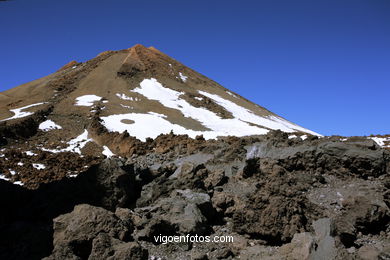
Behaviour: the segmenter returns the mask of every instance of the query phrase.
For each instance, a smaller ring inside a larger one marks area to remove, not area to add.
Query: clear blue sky
[[[347,135],[390,134],[390,0],[234,0],[180,0],[159,0],[139,1],[117,0],[82,0],[14,0],[6,2],[0,1],[0,92],[51,73],[71,60],[86,61],[103,51],[128,48],[137,43],[155,47],[235,92],[302,126],[326,135],[338,134]]]

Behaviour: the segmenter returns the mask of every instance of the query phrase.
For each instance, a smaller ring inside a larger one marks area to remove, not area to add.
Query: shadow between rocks
[[[121,160],[107,159],[100,164],[95,165],[75,178],[65,178],[59,181],[41,185],[37,190],[29,190],[23,187],[4,181],[0,179],[0,206],[2,214],[0,214],[0,259],[40,259],[49,255],[53,249],[53,218],[72,211],[75,205],[84,203],[104,208],[108,210],[113,210],[117,207],[130,207],[138,197],[139,193],[132,169],[123,167]]]

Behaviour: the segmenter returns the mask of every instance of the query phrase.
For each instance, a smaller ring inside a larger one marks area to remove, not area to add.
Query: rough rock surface
[[[210,195],[203,193],[196,193],[188,189],[184,190],[175,190],[169,197],[158,200],[157,202],[147,207],[139,208],[136,209],[135,213],[142,216],[148,216],[140,221],[136,228],[141,230],[137,234],[139,239],[152,240],[153,236],[161,234],[164,235],[191,234],[205,235],[211,233],[211,225],[215,217],[215,213],[210,200]]]
[[[325,259],[388,259],[390,244],[390,173],[390,152],[363,138],[344,141],[334,137],[310,137],[303,141],[298,138],[289,138],[286,134],[276,131],[264,136],[240,138],[228,137],[212,141],[196,140],[170,134],[141,144],[143,150],[138,154],[132,154],[125,158],[111,158],[98,161],[74,178],[65,178],[42,185],[32,190],[0,180],[0,204],[4,213],[0,215],[0,259],[125,259]],[[155,235],[188,235],[233,236],[235,243],[163,243],[155,241]],[[162,144],[168,140],[174,141],[175,145]],[[190,151],[184,147],[189,144],[195,144]]]
[[[134,244],[127,244],[122,241],[128,241],[133,228],[131,224],[123,222],[111,212],[104,209],[84,204],[75,206],[72,212],[58,217],[53,220],[54,224],[53,245],[54,245],[53,254],[46,259],[95,259],[100,256],[104,258],[110,256],[117,257],[121,255],[126,256],[126,259],[131,259],[132,253],[139,255],[142,250]]]

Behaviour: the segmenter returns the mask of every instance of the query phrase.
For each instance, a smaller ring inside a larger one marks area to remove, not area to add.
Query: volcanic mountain
[[[296,132],[315,133],[294,124],[226,89],[202,75],[190,69],[152,47],[148,48],[141,45],[137,45],[127,50],[104,52],[88,62],[83,63],[71,62],[55,73],[48,76],[4,92],[1,96],[0,118],[2,122],[25,117],[36,111],[48,106],[53,106],[53,110],[48,119],[63,127],[64,131],[75,128],[79,123],[72,120],[71,115],[77,115],[85,120],[90,116],[97,114],[102,120],[102,124],[110,131],[127,132],[143,141],[148,137],[154,138],[160,134],[172,131],[176,134],[188,134],[191,138],[201,134],[207,139],[230,135],[237,136],[264,134],[270,129],[279,129],[286,132]],[[54,128],[58,127],[51,123]]]
[[[0,259],[141,259],[231,259],[390,259],[390,149],[390,135],[365,137],[322,136],[292,123],[230,91],[153,48],[137,45],[127,50],[105,52],[85,63],[71,62],[49,76],[0,93]],[[173,235],[183,237],[189,236],[232,237],[235,243],[224,243],[220,240],[207,243],[188,241],[165,243],[161,239]]]
[[[0,112],[1,138],[3,143],[13,143],[13,147],[29,154],[37,154],[42,150],[54,155],[69,152],[76,154],[91,155],[106,154],[128,155],[135,151],[135,145],[162,134],[173,133],[177,135],[187,135],[192,138],[214,139],[221,136],[235,136],[262,135],[272,130],[279,130],[290,133],[297,132],[296,136],[319,135],[311,131],[292,123],[228,90],[213,81],[178,62],[153,47],[147,48],[141,45],[137,45],[129,49],[103,52],[93,59],[83,63],[72,61],[53,74],[6,91],[0,94]],[[23,137],[23,144],[11,141]],[[134,137],[125,142],[122,137]],[[9,173],[7,179],[14,175]]]

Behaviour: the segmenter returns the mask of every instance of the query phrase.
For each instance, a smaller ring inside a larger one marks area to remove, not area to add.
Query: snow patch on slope
[[[35,163],[31,165],[33,166],[33,167],[38,170],[41,170],[46,168],[47,167],[43,164],[37,163]]]
[[[155,79],[146,79],[141,82],[140,87],[133,90],[135,92],[143,95],[149,99],[158,101],[163,105],[167,107],[179,110],[185,117],[189,117],[199,121],[211,131],[196,131],[185,128],[179,125],[173,124],[167,120],[165,115],[154,113],[143,114],[137,113],[132,113],[115,115],[111,115],[106,117],[102,117],[103,125],[110,131],[124,132],[126,129],[129,134],[138,138],[143,141],[148,137],[154,138],[163,133],[168,133],[172,131],[177,134],[187,134],[192,137],[199,135],[203,135],[207,139],[212,139],[221,136],[234,135],[239,136],[259,134],[266,134],[268,130],[251,125],[238,119],[222,119],[213,112],[203,108],[198,108],[191,105],[186,100],[179,98],[183,93],[164,87]],[[133,124],[122,123],[123,119],[133,120]]]
[[[102,154],[108,157],[108,158],[114,156],[115,154],[111,152],[111,151],[107,146],[103,146],[103,150]]]
[[[39,125],[39,129],[43,131],[48,131],[56,129],[62,129],[62,127],[58,125],[54,122],[51,120],[47,120],[43,122]]]
[[[165,115],[154,113],[135,113],[119,114],[101,117],[103,125],[110,131],[122,132],[127,131],[130,135],[134,136],[143,141],[149,137],[154,138],[161,134],[166,134],[172,131],[176,134],[186,134],[193,138],[199,135],[203,135],[205,139],[213,139],[219,136],[236,136],[259,135],[266,134],[269,130],[261,126],[273,129],[280,129],[286,132],[293,132],[303,129],[307,132],[309,131],[294,125],[285,120],[275,117],[263,117],[256,115],[250,111],[230,101],[209,93],[201,91],[199,93],[212,99],[233,114],[234,118],[230,119],[224,119],[220,117],[215,113],[202,107],[194,107],[185,100],[179,97],[185,93],[166,88],[155,79],[144,79],[139,86],[131,91],[141,94],[150,100],[156,100],[164,106],[170,108],[178,110],[182,113],[184,117],[195,119],[208,129],[207,131],[198,131],[187,129],[180,125],[174,124],[167,120]],[[126,119],[135,122],[131,124],[121,122]]]
[[[204,134],[205,138],[214,138],[218,136],[225,136],[229,135],[240,136],[260,134],[265,134],[269,131],[266,129],[257,127],[244,122],[238,118],[228,119],[224,119],[220,117],[215,113],[202,107],[194,107],[185,100],[180,97],[183,93],[162,86],[156,79],[152,78],[153,79],[146,79],[141,82],[139,87],[133,90],[133,91],[143,95],[149,99],[159,101],[163,106],[179,110],[186,117],[192,118],[198,121],[207,128],[212,131],[195,131],[199,134]]]
[[[177,134],[187,134],[192,137],[202,134],[202,132],[193,131],[172,123],[164,119],[165,115],[154,113],[130,113],[126,114],[111,115],[106,117],[102,117],[103,125],[110,131],[122,132],[126,131],[132,136],[134,136],[143,141],[145,141],[148,137],[152,138],[156,138],[159,134],[168,134],[171,130]],[[135,121],[131,124],[122,123],[124,119]]]
[[[116,96],[121,99],[124,100],[134,101],[138,101],[138,98],[136,98],[130,97],[122,93],[123,94],[117,93]]]
[[[226,93],[236,98],[239,98],[237,96],[229,91],[226,92]]]
[[[269,116],[265,117],[259,116],[247,109],[238,105],[230,100],[227,100],[217,95],[213,94],[203,91],[199,91],[199,93],[213,100],[218,104],[225,108],[227,111],[231,112],[234,117],[245,122],[248,122],[276,130],[280,130],[286,132],[292,132],[301,131],[309,133],[315,135],[319,135],[316,133],[311,131],[291,123],[281,118],[274,116]]]
[[[1,120],[0,121],[0,122],[5,121],[11,120],[14,119],[26,117],[31,115],[35,113],[33,112],[25,112],[21,110],[23,110],[32,107],[44,104],[47,102],[40,102],[42,103],[37,103],[22,107],[20,108],[12,109],[9,111],[14,113],[14,116]]]
[[[27,156],[33,156],[37,155],[37,154],[30,151],[27,151],[25,152]]]
[[[390,142],[390,137],[368,137],[368,138],[373,140],[374,141],[380,146],[384,148],[390,148],[390,143],[386,145],[385,142]]]
[[[100,101],[102,98],[102,97],[95,95],[82,95],[84,96],[77,97],[76,100],[76,106],[92,106],[94,102]]]
[[[120,103],[121,107],[128,109],[133,109],[133,107],[121,104]]]
[[[303,135],[299,137],[303,140],[306,140],[307,139],[307,135]]]
[[[0,174],[0,178],[1,180],[10,181],[10,179],[5,176],[6,175]]]
[[[180,72],[179,71],[179,75],[182,81],[185,82],[187,81],[188,77],[189,76],[186,76]]]
[[[88,142],[93,141],[92,139],[88,138],[88,132],[86,129],[82,134],[71,140],[67,143],[68,145],[68,147],[61,149],[53,149],[41,148],[41,150],[54,153],[67,152],[71,152],[81,154],[81,150]]]

